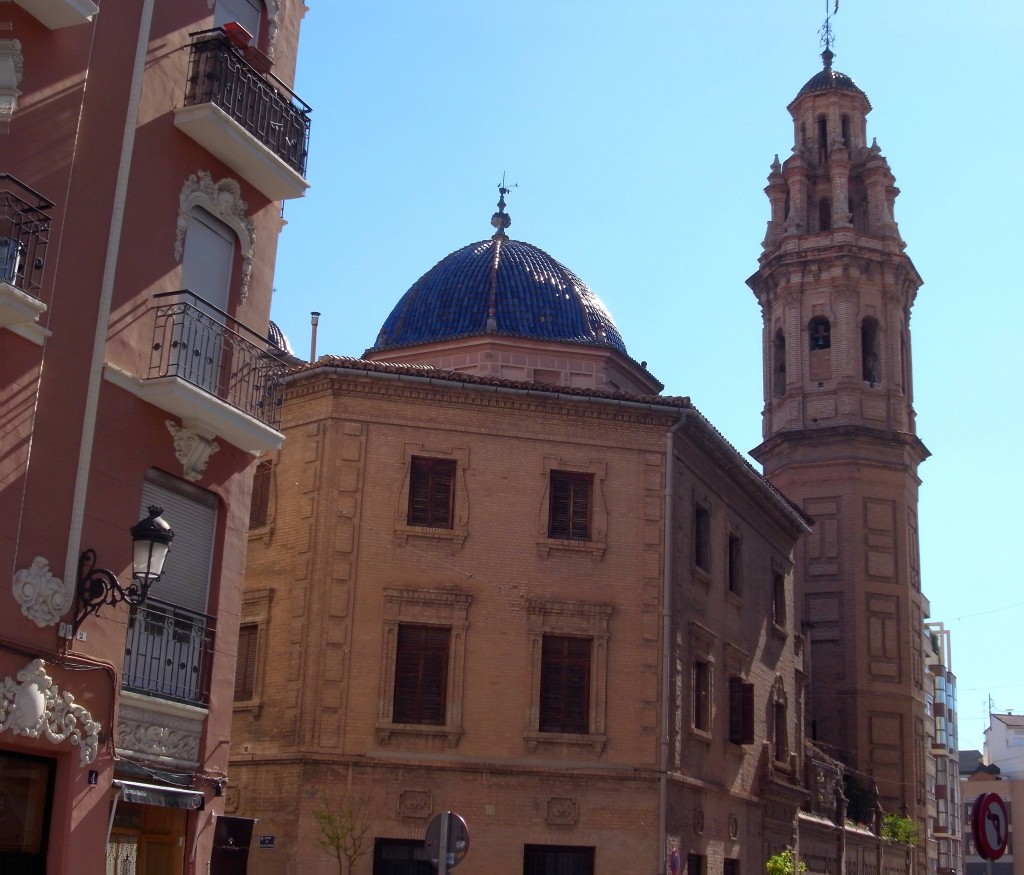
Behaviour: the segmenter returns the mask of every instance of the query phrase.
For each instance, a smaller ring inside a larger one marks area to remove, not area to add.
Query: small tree
[[[807,870],[807,864],[797,859],[792,849],[787,847],[768,858],[765,864],[766,875],[796,875]]]
[[[904,815],[893,813],[888,813],[883,816],[881,834],[882,838],[887,842],[900,843],[913,846],[918,844],[918,831],[917,824],[911,818]]]
[[[321,798],[321,807],[313,812],[320,834],[317,838],[317,845],[333,854],[337,862],[339,873],[352,872],[357,860],[368,851],[373,819],[373,811],[368,796],[343,797],[339,805],[334,806],[326,792]]]

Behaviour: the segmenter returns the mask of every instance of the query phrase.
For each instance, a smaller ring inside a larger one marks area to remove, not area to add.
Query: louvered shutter
[[[550,475],[549,520],[549,537],[558,539],[579,540],[590,540],[590,503],[593,477],[589,474],[582,474],[559,471],[552,471]]]
[[[450,632],[449,627],[401,624],[398,629],[393,710],[393,723],[444,725],[446,717],[446,688]]]
[[[251,700],[254,694],[257,658],[258,624],[242,624],[239,629],[239,633],[234,690],[234,700],[239,701]]]
[[[250,512],[249,529],[265,527],[269,519],[269,508],[273,468],[269,460],[258,463],[254,473]]]
[[[454,487],[456,468],[456,460],[413,457],[410,464],[409,507],[407,521],[409,525],[424,526],[438,528],[452,528],[453,521]]]
[[[239,22],[253,37],[255,45],[258,41],[261,12],[260,5],[254,0],[216,0],[214,15],[214,27],[220,27],[229,22]]]
[[[587,733],[589,729],[589,686],[591,647],[590,639],[555,636],[544,636],[542,646],[540,709],[539,731],[545,732]]]
[[[142,490],[142,514],[147,514],[149,504],[164,508],[163,518],[168,522],[175,534],[165,565],[164,574],[151,590],[152,598],[200,613],[206,613],[217,517],[215,496],[198,489],[188,490],[188,495],[152,481],[145,481]]]

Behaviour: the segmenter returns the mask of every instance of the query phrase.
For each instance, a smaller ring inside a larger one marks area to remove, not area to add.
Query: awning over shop
[[[112,782],[114,787],[121,789],[121,798],[127,802],[179,809],[192,810],[200,810],[204,808],[204,793],[193,790],[189,790],[117,779]]]

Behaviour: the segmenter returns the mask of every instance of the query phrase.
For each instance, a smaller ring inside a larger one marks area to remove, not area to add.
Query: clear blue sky
[[[360,355],[372,342],[391,307],[416,279],[447,253],[493,233],[489,223],[502,173],[517,186],[508,199],[512,235],[539,246],[580,275],[609,307],[635,360],[646,360],[669,394],[686,395],[743,452],[761,441],[760,309],[744,281],[755,269],[769,211],[762,189],[775,152],[784,160],[794,141],[786,106],[820,66],[818,34],[827,7],[822,0],[703,2],[676,0],[519,0],[513,4],[462,0],[308,0],[295,91],[314,108],[308,195],[286,204],[272,314],[301,356],[309,356],[309,311],[322,311],[317,354]],[[1024,201],[1021,50],[1024,5],[1015,0],[966,3],[943,0],[843,0],[834,21],[836,68],[854,78],[875,106],[868,122],[902,189],[895,214],[910,255],[925,280],[911,321],[918,432],[934,455],[921,468],[922,565],[933,616],[953,631],[953,667],[959,679],[960,747],[981,747],[990,694],[996,710],[1024,712],[1024,683],[1014,645],[1024,625],[1024,594],[1019,583],[1021,479],[1013,436],[1021,431],[1020,327],[1024,324],[1024,285],[1014,266],[1021,252],[1020,208]]]

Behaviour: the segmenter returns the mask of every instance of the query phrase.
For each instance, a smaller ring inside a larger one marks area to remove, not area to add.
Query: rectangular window
[[[556,539],[585,541],[590,540],[590,515],[593,475],[588,473],[579,473],[551,470],[550,475],[549,528],[548,537]]]
[[[710,554],[710,512],[708,508],[700,504],[694,504],[693,535],[694,562],[697,567],[705,571],[710,571],[711,567]]]
[[[429,458],[413,456],[411,461],[408,516],[408,525],[447,529],[453,528],[454,489],[456,470],[456,460]]]
[[[591,639],[572,637],[544,635],[542,643],[542,657],[540,687],[539,732],[585,734],[589,732],[589,705],[591,654]]]
[[[728,537],[727,554],[727,583],[729,592],[739,595],[742,588],[742,560],[741,539],[736,533],[730,533]]]
[[[775,625],[781,628],[785,628],[787,622],[786,607],[786,595],[785,576],[777,570],[773,575],[772,600],[772,607],[773,621]]]
[[[254,623],[242,624],[239,628],[239,633],[234,690],[234,698],[236,702],[250,700],[254,697],[257,663],[258,625]]]
[[[774,757],[777,762],[785,762],[788,758],[788,742],[787,709],[784,702],[777,701],[773,705],[773,743]]]
[[[729,739],[731,743],[743,745],[754,743],[754,685],[743,681],[742,677],[732,676],[729,679]]]
[[[710,688],[711,676],[709,663],[701,660],[695,660],[692,665],[692,725],[694,729],[706,732],[710,731]]]
[[[686,869],[687,875],[705,875],[706,867],[706,859],[703,855],[693,854],[688,854],[687,859],[687,867]]]
[[[524,845],[523,870],[524,875],[594,875],[594,847],[555,846],[551,845]]]
[[[263,461],[258,463],[254,472],[250,512],[249,529],[264,528],[269,522],[269,510],[271,493],[272,465],[270,461]]]
[[[398,628],[394,690],[393,721],[397,723],[428,725],[444,725],[446,721],[447,684],[450,629],[444,626],[400,624]]]
[[[437,871],[430,863],[423,840],[376,838],[374,844],[373,875],[430,875]]]
[[[740,875],[739,859],[733,858],[725,858],[723,861],[723,875]]]

